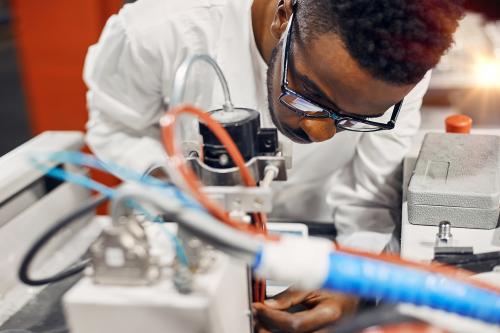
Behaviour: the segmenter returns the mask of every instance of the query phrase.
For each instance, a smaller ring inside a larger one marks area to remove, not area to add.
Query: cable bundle
[[[306,240],[288,237],[278,238],[265,235],[265,215],[254,215],[254,225],[245,225],[230,219],[228,215],[201,192],[200,184],[174,144],[174,127],[177,117],[185,113],[194,114],[216,133],[220,141],[224,143],[234,162],[240,169],[244,182],[248,187],[256,185],[232,141],[223,128],[202,111],[190,106],[182,106],[172,110],[161,120],[164,142],[172,164],[183,183],[179,185],[188,190],[189,196],[155,179],[127,173],[122,169],[76,155],[56,153],[45,158],[58,163],[73,162],[114,172],[130,181],[116,189],[107,188],[100,184],[82,179],[79,175],[68,176],[58,169],[49,170],[49,175],[90,187],[113,199],[111,210],[114,220],[125,212],[124,208],[130,200],[149,203],[174,217],[176,221],[194,235],[224,252],[241,259],[252,266],[257,276],[290,283],[305,290],[328,289],[379,299],[395,303],[404,302],[436,308],[500,325],[500,289],[496,287],[471,279],[469,272],[439,265],[429,265],[410,262],[393,255],[385,254],[378,255],[340,247],[326,240],[311,238]],[[264,290],[261,284],[255,290],[254,300],[263,300]]]

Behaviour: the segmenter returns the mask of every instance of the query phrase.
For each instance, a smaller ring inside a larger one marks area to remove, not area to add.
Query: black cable
[[[88,259],[79,262],[64,271],[47,278],[33,280],[29,275],[30,266],[37,254],[53,237],[64,228],[108,200],[108,198],[102,195],[98,195],[79,208],[61,219],[47,230],[40,238],[39,237],[27,252],[22,261],[18,275],[20,280],[25,284],[32,286],[39,286],[60,281],[83,271],[89,263]]]

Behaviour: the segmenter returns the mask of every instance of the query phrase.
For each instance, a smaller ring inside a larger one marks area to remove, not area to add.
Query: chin
[[[299,144],[309,144],[313,143],[313,141],[309,139],[309,138],[306,133],[302,132],[302,136],[289,129],[288,129],[281,126],[278,128],[283,135],[284,135],[292,141]]]
[[[296,134],[285,126],[279,121],[275,118],[274,111],[271,107],[270,109],[271,119],[274,125],[280,133],[295,143],[304,144],[310,143],[308,140]]]
[[[285,136],[295,143],[300,144],[309,144],[313,143],[313,141],[306,139],[301,138],[294,135],[293,136],[283,133]]]
[[[293,142],[295,143],[302,144],[309,144],[313,142],[309,139],[309,138],[305,132],[300,133],[303,135],[296,134],[292,129],[290,129],[285,125],[278,120],[274,113],[274,109],[270,107],[269,111],[271,115],[271,119],[273,123],[280,133],[282,134]]]

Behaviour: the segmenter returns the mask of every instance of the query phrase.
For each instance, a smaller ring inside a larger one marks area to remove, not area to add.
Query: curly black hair
[[[377,79],[394,84],[414,84],[421,80],[427,71],[435,66],[453,41],[453,35],[464,12],[462,0],[299,0],[297,6],[299,38],[303,41],[314,39],[323,33],[334,32],[339,36],[355,61]]]

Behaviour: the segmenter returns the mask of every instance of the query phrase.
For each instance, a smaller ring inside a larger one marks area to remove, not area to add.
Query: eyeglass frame
[[[280,103],[294,112],[304,117],[311,118],[332,118],[335,122],[336,126],[345,130],[356,132],[373,132],[383,130],[390,130],[394,129],[397,119],[403,103],[404,99],[394,105],[391,117],[388,123],[381,123],[375,122],[359,117],[352,115],[347,115],[339,114],[339,112],[323,106],[316,102],[312,101],[308,98],[288,87],[288,67],[292,30],[293,29],[295,13],[293,12],[289,20],[289,23],[285,32],[285,38],[284,42],[285,46],[282,53],[281,67],[282,71],[281,86],[281,93],[279,97]],[[286,95],[301,99],[323,111],[310,111],[316,114],[311,114],[305,111],[297,109],[287,103],[284,99]],[[339,126],[339,121],[352,121],[376,127],[372,130],[359,130],[347,127]]]

